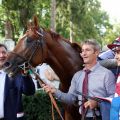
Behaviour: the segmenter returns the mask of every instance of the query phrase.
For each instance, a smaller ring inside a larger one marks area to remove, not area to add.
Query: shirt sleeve
[[[113,97],[115,92],[115,80],[116,82],[114,74],[110,71],[108,71],[107,75],[106,73],[105,81],[105,85],[108,97]]]
[[[63,93],[62,91],[58,90],[57,91],[55,94],[55,95],[60,101],[70,105],[75,103],[77,99],[77,95],[75,95],[76,87],[76,81],[77,79],[75,74],[72,79],[70,88],[69,89],[68,93]]]

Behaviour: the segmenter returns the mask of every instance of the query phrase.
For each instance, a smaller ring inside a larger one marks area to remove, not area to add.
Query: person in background
[[[44,63],[41,65],[37,66],[36,70],[37,72],[40,76],[40,77],[45,83],[46,84],[53,86],[55,86],[55,88],[59,88],[59,84],[60,82],[59,78],[53,70],[48,64]]]
[[[110,116],[110,120],[120,120],[120,71],[117,77],[116,88],[114,98],[112,99],[111,108]],[[120,67],[120,37],[118,37],[112,44],[108,44],[108,48],[110,48],[115,54],[115,58],[117,62],[118,68]]]
[[[98,59],[98,60],[100,64],[113,72],[115,76],[119,76],[118,75],[120,71],[119,67],[117,66],[117,62],[115,58],[115,54],[114,51],[113,51],[108,47],[106,45],[107,49],[107,50],[102,52],[102,53],[99,54]],[[120,40],[120,37],[119,37],[115,39],[112,44],[117,43],[115,42]]]
[[[111,49],[108,48],[108,50],[101,52],[98,56],[98,60],[113,59],[114,59],[115,54],[114,53]]]
[[[32,80],[29,76],[28,74],[24,74],[24,76],[20,74],[16,76],[13,78],[9,77],[7,73],[4,71],[3,70],[3,65],[5,62],[7,58],[8,54],[6,46],[4,44],[0,44],[0,101],[0,120],[24,120],[24,115],[22,103],[22,94],[29,95],[33,95],[35,92],[35,88],[34,84]]]
[[[43,87],[46,92],[50,92],[54,94],[58,99],[65,103],[70,105],[75,103],[78,99],[79,102],[77,103],[81,106],[82,103],[82,107],[79,107],[79,112],[81,115],[85,114],[83,110],[88,108],[88,110],[86,114],[85,120],[93,120],[94,118],[94,114],[93,110],[95,110],[96,118],[98,120],[109,120],[109,116],[110,106],[104,107],[105,105],[94,100],[88,99],[86,99],[79,94],[80,93],[87,95],[85,96],[97,97],[95,96],[104,97],[113,97],[115,90],[115,77],[113,73],[109,70],[103,67],[97,62],[97,58],[99,54],[100,50],[100,45],[99,47],[98,43],[93,40],[86,40],[88,41],[84,41],[81,46],[82,48],[81,56],[82,56],[84,63],[84,69],[79,71],[76,73],[75,74],[72,79],[70,88],[69,89],[68,93],[64,93],[61,91],[55,88],[48,85],[43,85]],[[101,118],[99,110],[97,108],[100,106],[102,117],[103,118]],[[88,88],[84,88],[86,84],[88,84],[86,87]],[[89,81],[85,82],[87,78],[88,80]],[[106,113],[105,115],[104,117],[104,113]]]

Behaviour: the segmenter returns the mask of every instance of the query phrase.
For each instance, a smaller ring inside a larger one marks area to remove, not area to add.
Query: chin
[[[86,64],[90,63],[88,61],[84,61],[85,65]]]

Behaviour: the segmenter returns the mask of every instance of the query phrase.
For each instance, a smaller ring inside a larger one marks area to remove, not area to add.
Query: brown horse
[[[67,40],[60,36],[60,35],[49,30],[46,30],[42,28],[39,28],[37,22],[36,18],[34,18],[34,26],[29,26],[29,28],[22,38],[20,39],[19,39],[18,43],[13,51],[9,54],[8,59],[6,63],[8,65],[7,72],[16,74],[19,70],[19,66],[25,62],[29,63],[30,64],[34,67],[44,62],[49,64],[60,78],[60,88],[63,92],[67,92],[71,83],[71,80],[74,74],[74,73],[83,68],[83,61],[81,57],[80,56],[81,49],[77,44],[73,43],[71,43]],[[69,109],[67,105],[65,108],[65,120],[76,120],[80,119],[78,110],[77,108],[72,106]]]

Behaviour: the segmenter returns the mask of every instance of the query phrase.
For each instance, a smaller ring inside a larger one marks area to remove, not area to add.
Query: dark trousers
[[[25,118],[24,117],[21,117],[17,118],[17,120],[25,120]]]
[[[18,120],[25,120],[24,117],[20,117],[18,118],[16,119]],[[0,118],[0,120],[6,120],[4,118]]]
[[[103,119],[99,116],[97,116],[96,119],[92,117],[86,117],[85,120],[101,120]]]
[[[4,118],[0,118],[0,120],[4,120]]]

